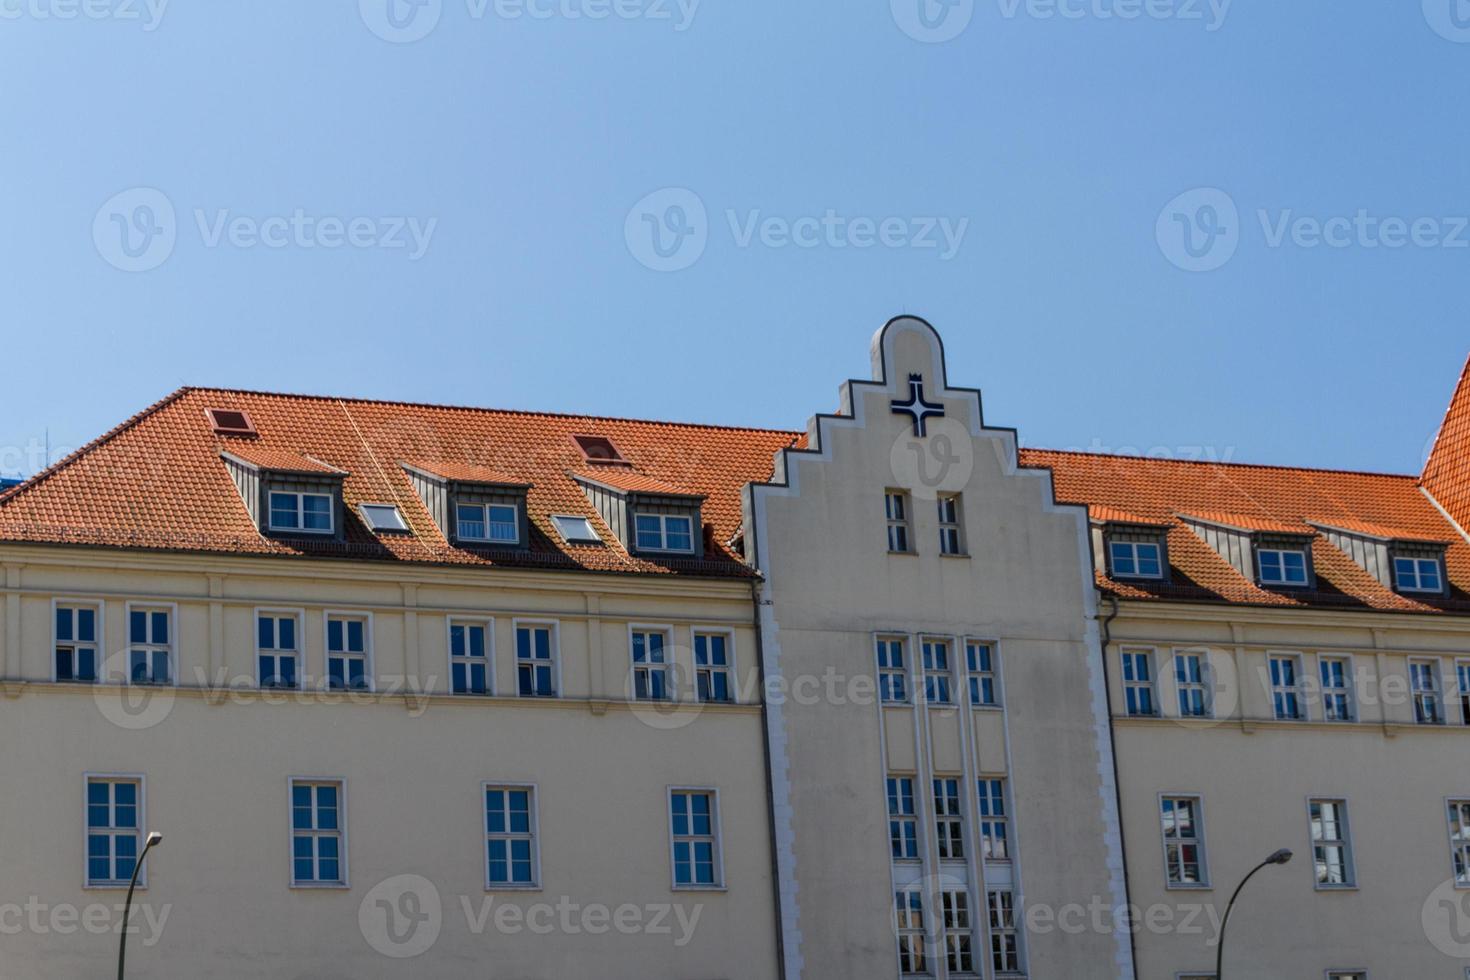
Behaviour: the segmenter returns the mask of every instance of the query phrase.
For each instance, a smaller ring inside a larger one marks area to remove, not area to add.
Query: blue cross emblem
[[[909,377],[910,394],[906,400],[895,400],[890,403],[894,414],[907,415],[913,419],[915,436],[925,437],[927,433],[927,419],[944,417],[945,410],[942,404],[928,402],[924,399],[922,375],[912,373]]]

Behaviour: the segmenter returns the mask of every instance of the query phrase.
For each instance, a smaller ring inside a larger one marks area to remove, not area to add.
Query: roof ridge
[[[1466,363],[1451,395],[1429,451],[1418,477],[1418,484],[1422,486],[1431,466],[1434,462],[1441,440],[1444,436],[1462,391],[1470,384],[1470,355],[1467,355]]]
[[[1189,466],[1210,466],[1231,469],[1259,469],[1303,473],[1314,473],[1378,477],[1400,480],[1417,481],[1419,477],[1411,474],[1344,468],[1299,466],[1280,464],[1239,462],[1231,461],[1175,459],[1117,453],[1092,452],[1080,450],[1053,449],[1033,446],[1021,446],[1021,452],[1046,453],[1060,455]]]

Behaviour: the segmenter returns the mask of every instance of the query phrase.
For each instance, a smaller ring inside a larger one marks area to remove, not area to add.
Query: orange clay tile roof
[[[1297,520],[1283,520],[1264,514],[1241,514],[1191,509],[1176,515],[1188,522],[1211,524],[1249,532],[1267,532],[1291,535],[1310,535],[1314,533],[1314,529],[1303,521]]]
[[[1089,504],[1089,520],[1100,523],[1110,523],[1143,526],[1166,527],[1170,524],[1167,520],[1159,518],[1146,518],[1108,505]]]
[[[1116,509],[1165,523],[1171,574],[1169,583],[1120,582],[1098,575],[1099,587],[1122,598],[1218,601],[1280,607],[1470,613],[1470,546],[1420,490],[1415,477],[1249,465],[1191,462],[1031,449],[1021,450],[1022,465],[1051,468],[1058,500]],[[1180,514],[1231,516],[1234,521],[1273,527],[1304,528],[1306,516],[1324,523],[1360,523],[1394,529],[1405,538],[1447,542],[1446,562],[1452,593],[1445,599],[1401,596],[1386,587],[1318,533],[1311,544],[1318,582],[1314,591],[1263,590],[1239,572],[1183,523]]]
[[[686,497],[699,497],[703,495],[676,485],[656,479],[622,466],[605,466],[591,472],[584,471],[573,474],[577,479],[600,484],[618,490],[655,495]]]
[[[740,488],[770,478],[775,453],[798,439],[798,433],[184,387],[17,488],[0,495],[0,541],[283,556],[307,555],[487,567],[498,566],[745,577],[752,573],[724,544],[735,536],[741,521]],[[586,465],[570,434],[590,432],[610,436],[640,473],[706,497],[702,515],[713,531],[703,559],[644,559],[625,552],[569,473]],[[254,526],[220,455],[222,449],[259,459],[307,456],[346,472],[343,492],[349,515],[344,542],[283,541],[262,536]],[[533,485],[527,496],[532,538],[526,551],[451,548],[415,491],[399,460],[451,462],[511,475]],[[355,516],[361,502],[396,503],[413,534],[378,537]],[[248,410],[260,436],[250,440],[216,436],[204,415],[204,407]],[[565,545],[549,521],[552,513],[587,516],[608,545]]]
[[[523,478],[508,475],[487,467],[467,463],[441,462],[402,461],[401,465],[405,465],[451,482],[468,483],[512,487],[527,487],[531,482]]]
[[[1399,541],[1403,542],[1448,544],[1452,538],[1443,532],[1437,535],[1397,528],[1393,528],[1349,517],[1339,517],[1333,518],[1322,518],[1310,517],[1306,518],[1307,523],[1319,528],[1335,529],[1388,542]],[[1453,533],[1447,526],[1445,532]]]
[[[1462,528],[1470,532],[1470,360],[1468,360],[1421,477],[1422,484],[1458,523]]]
[[[221,455],[228,455],[266,471],[293,474],[308,474],[338,476],[344,475],[342,471],[303,454],[234,441],[223,446],[220,451]]]

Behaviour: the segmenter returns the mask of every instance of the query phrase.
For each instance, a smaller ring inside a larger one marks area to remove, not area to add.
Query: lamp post
[[[132,898],[144,862],[150,850],[162,842],[162,834],[158,832],[150,832],[147,836],[144,847],[136,862],[125,900],[124,917],[120,937],[117,974],[118,980],[124,980],[125,952]]]
[[[1236,899],[1247,882],[1259,871],[1269,865],[1283,865],[1290,861],[1293,855],[1289,849],[1280,849],[1273,853],[1249,872],[1241,881],[1232,894],[1224,914],[1217,939],[1217,950],[1215,972],[1215,980],[1222,980],[1223,953],[1226,928]]]

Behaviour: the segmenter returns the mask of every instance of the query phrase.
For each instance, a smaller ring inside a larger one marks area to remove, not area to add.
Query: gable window
[[[877,640],[877,655],[879,675],[879,690],[881,699],[884,703],[895,704],[907,703],[907,673],[905,652],[906,642],[903,638],[881,638]]]
[[[696,676],[697,697],[702,702],[728,703],[733,701],[733,690],[731,682],[731,665],[729,651],[731,637],[725,633],[695,631],[694,636],[694,656]]]
[[[342,815],[343,785],[340,781],[314,781],[293,779],[291,783],[292,835],[292,886],[297,887],[345,885],[345,846]]]
[[[129,607],[129,680],[133,685],[168,684],[172,682],[171,608]]]
[[[639,551],[693,552],[692,520],[689,516],[639,513],[635,516],[636,544]]]
[[[964,860],[964,828],[960,796],[960,780],[956,778],[941,777],[933,779],[933,796],[935,811],[935,822],[938,845],[938,855],[941,860]]]
[[[1267,585],[1303,586],[1308,584],[1306,552],[1298,550],[1263,549],[1257,551],[1259,583]]]
[[[910,537],[908,495],[900,491],[887,491],[885,495],[885,514],[886,518],[888,550],[895,553],[910,553]]]
[[[1309,814],[1317,887],[1354,887],[1355,883],[1345,800],[1316,799],[1309,802]]]
[[[886,781],[887,803],[891,851],[891,858],[896,861],[919,860],[917,835],[918,831],[913,776],[889,776]]]
[[[999,703],[999,694],[995,666],[995,649],[993,644],[985,642],[966,641],[966,666],[970,705],[977,707],[996,707]]]
[[[945,495],[937,498],[938,521],[941,555],[964,555],[964,546],[961,523],[960,497],[956,495]]]
[[[518,544],[520,538],[518,508],[511,504],[459,504],[456,508],[456,537],[461,540],[487,542],[510,545]]]
[[[1177,653],[1175,657],[1175,677],[1180,717],[1208,718],[1210,708],[1210,701],[1207,682],[1207,668],[1202,653]]]
[[[985,777],[978,780],[978,793],[982,856],[984,860],[992,862],[1004,862],[1010,860],[1009,848],[1008,819],[1005,798],[1005,779],[997,777]]]
[[[1351,682],[1350,661],[1344,657],[1320,657],[1319,662],[1319,672],[1321,677],[1324,718],[1328,721],[1349,722],[1354,720],[1353,697]]]
[[[1200,802],[1199,797],[1164,797],[1161,801],[1162,834],[1165,848],[1167,886],[1199,886],[1207,883],[1203,838],[1199,820]]]
[[[258,612],[257,617],[257,682],[260,687],[294,689],[298,687],[300,650],[298,639],[298,619],[295,613]]]
[[[1013,893],[1008,890],[993,890],[988,892],[987,899],[991,939],[992,965],[995,974],[1014,974],[1021,973],[1019,939],[1015,918]]]
[[[131,879],[139,851],[142,822],[142,780],[134,777],[95,776],[86,779],[87,868],[86,881],[87,887],[126,887]]]
[[[1437,662],[1429,660],[1410,660],[1409,665],[1411,688],[1414,706],[1416,724],[1441,725],[1444,720],[1441,703]]]
[[[100,608],[92,605],[57,605],[55,609],[54,664],[56,681],[95,682],[98,678],[98,648]]]
[[[1399,591],[1403,592],[1439,594],[1443,592],[1443,578],[1441,562],[1438,558],[1414,557],[1399,557],[1394,560],[1395,580]]]
[[[548,624],[523,624],[516,627],[516,650],[518,694],[523,697],[556,697],[555,665],[556,648],[553,625]]]
[[[895,923],[898,936],[898,949],[900,974],[904,976],[921,976],[927,974],[925,950],[926,942],[922,896],[916,887],[895,892]]]
[[[1112,541],[1109,546],[1112,575],[1121,578],[1140,578],[1157,579],[1162,578],[1163,572],[1160,547],[1156,542]]]
[[[326,620],[328,684],[329,690],[351,690],[364,691],[371,690],[371,679],[368,672],[368,620],[365,616],[329,615]]]
[[[1157,715],[1157,711],[1151,653],[1147,651],[1125,651],[1121,655],[1126,709],[1129,716],[1138,717],[1151,717]]]
[[[952,703],[951,692],[950,646],[946,640],[926,639],[922,642],[922,653],[924,676],[924,688],[925,699],[928,703],[946,705]]]
[[[942,894],[943,925],[945,933],[947,964],[951,975],[971,975],[975,973],[972,945],[972,931],[968,891],[947,888]]]
[[[451,680],[453,694],[484,695],[491,693],[489,670],[489,623],[451,620],[449,625]]]
[[[1273,703],[1274,717],[1279,720],[1299,720],[1303,718],[1300,678],[1300,661],[1295,655],[1272,655],[1269,659],[1269,670]]]
[[[635,700],[668,701],[673,697],[666,633],[660,630],[633,630],[631,634],[631,654],[633,678],[633,695]]]
[[[671,790],[670,798],[671,834],[675,888],[720,887],[722,871],[719,860],[718,818],[714,792],[705,790]]]
[[[279,531],[299,531],[313,533],[332,533],[334,529],[333,512],[333,497],[327,494],[272,491],[269,495],[269,529]]]
[[[487,886],[532,888],[537,885],[537,867],[538,861],[533,787],[524,786],[490,786],[485,787],[485,811]]]

